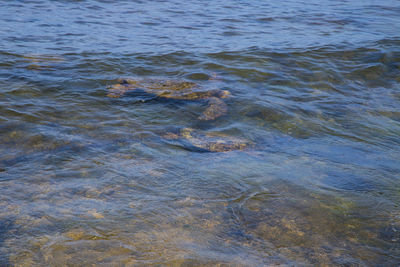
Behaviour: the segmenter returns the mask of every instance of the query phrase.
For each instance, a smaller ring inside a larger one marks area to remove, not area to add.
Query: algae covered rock
[[[212,133],[197,131],[191,128],[184,128],[177,133],[167,132],[163,137],[168,140],[174,140],[180,142],[179,144],[190,150],[195,150],[201,152],[226,152],[238,150],[243,150],[252,146],[252,142],[248,140],[227,135],[218,133]]]
[[[223,99],[230,96],[230,92],[226,90],[213,89],[213,90],[203,88],[202,86],[193,82],[176,80],[144,79],[140,80],[132,79],[119,79],[117,84],[112,85],[108,89],[107,97],[118,98],[123,96],[130,92],[145,93],[160,99],[169,99],[193,101],[203,101],[207,102],[207,108],[199,117],[200,120],[213,120],[227,113],[227,106]]]

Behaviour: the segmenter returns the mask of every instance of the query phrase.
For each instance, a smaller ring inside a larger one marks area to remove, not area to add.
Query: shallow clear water
[[[0,7],[0,266],[119,265],[214,266],[225,263],[229,266],[298,265],[396,265],[400,260],[400,1],[310,1],[304,2],[216,1],[51,1],[6,1]],[[205,90],[218,88],[230,91],[232,96],[224,99],[229,113],[214,120],[202,121],[198,118],[206,108],[205,101],[178,101],[130,95],[115,99],[107,97],[108,87],[116,83],[119,77],[150,78],[193,81]],[[239,138],[251,144],[244,149],[225,152],[210,152],[193,149],[186,140],[171,141],[165,138],[167,133],[186,128],[202,133],[217,134],[222,138]]]

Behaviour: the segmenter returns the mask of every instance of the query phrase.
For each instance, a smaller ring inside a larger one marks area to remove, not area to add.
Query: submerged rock
[[[169,80],[147,79],[143,80],[127,79],[120,79],[117,84],[109,87],[107,97],[119,98],[129,92],[143,92],[150,95],[153,95],[158,98],[182,100],[195,101],[207,101],[208,105],[205,111],[199,117],[200,120],[213,120],[227,113],[227,105],[222,99],[230,96],[230,92],[226,90],[221,90],[217,89],[211,90],[206,90],[198,84],[192,82],[175,80]]]
[[[243,139],[222,134],[212,133],[206,133],[200,132],[190,128],[184,128],[178,133],[173,133],[169,132],[164,135],[164,138],[171,140],[175,140],[179,141],[186,147],[195,150],[206,152],[226,152],[238,150],[243,150],[251,146],[253,144],[250,141]]]
[[[54,70],[55,63],[56,64],[58,64],[65,61],[65,59],[60,56],[56,55],[35,54],[28,54],[23,56],[24,61],[25,61],[29,64],[25,67],[30,70],[40,71],[45,70]]]

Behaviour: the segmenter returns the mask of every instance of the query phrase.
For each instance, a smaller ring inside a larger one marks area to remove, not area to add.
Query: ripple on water
[[[361,2],[335,3],[262,3],[251,1],[240,6],[232,1],[207,5],[202,1],[123,2],[91,1],[26,1],[19,3],[5,3],[0,14],[0,109],[0,265],[139,265],[202,266],[229,265],[252,266],[277,265],[395,265],[399,260],[399,200],[400,122],[399,105],[400,57],[398,31],[393,25],[399,25],[398,5],[390,2],[372,6]],[[122,78],[173,80],[194,82],[206,91],[217,89],[229,91],[232,97],[225,98],[227,114],[204,122],[197,119],[208,106],[203,101],[178,101],[131,94],[115,99],[107,98],[108,88]],[[204,147],[221,146],[236,140],[249,145],[244,149],[206,153]]]

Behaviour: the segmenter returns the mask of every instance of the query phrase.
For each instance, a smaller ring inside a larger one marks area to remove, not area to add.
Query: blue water
[[[362,266],[379,265],[396,266],[400,261],[400,1],[291,1],[287,2],[233,1],[51,1],[5,1],[0,7],[0,266],[159,266],[203,266],[328,265]],[[213,120],[203,121],[198,119],[207,107],[207,102],[158,98],[148,94],[127,94],[119,98],[106,97],[110,89],[119,79],[191,81],[204,91],[219,89],[229,91],[232,96],[223,100],[227,107],[227,113]],[[221,152],[199,149],[194,141],[181,133],[190,128],[206,145],[213,140],[241,140],[246,147]]]

